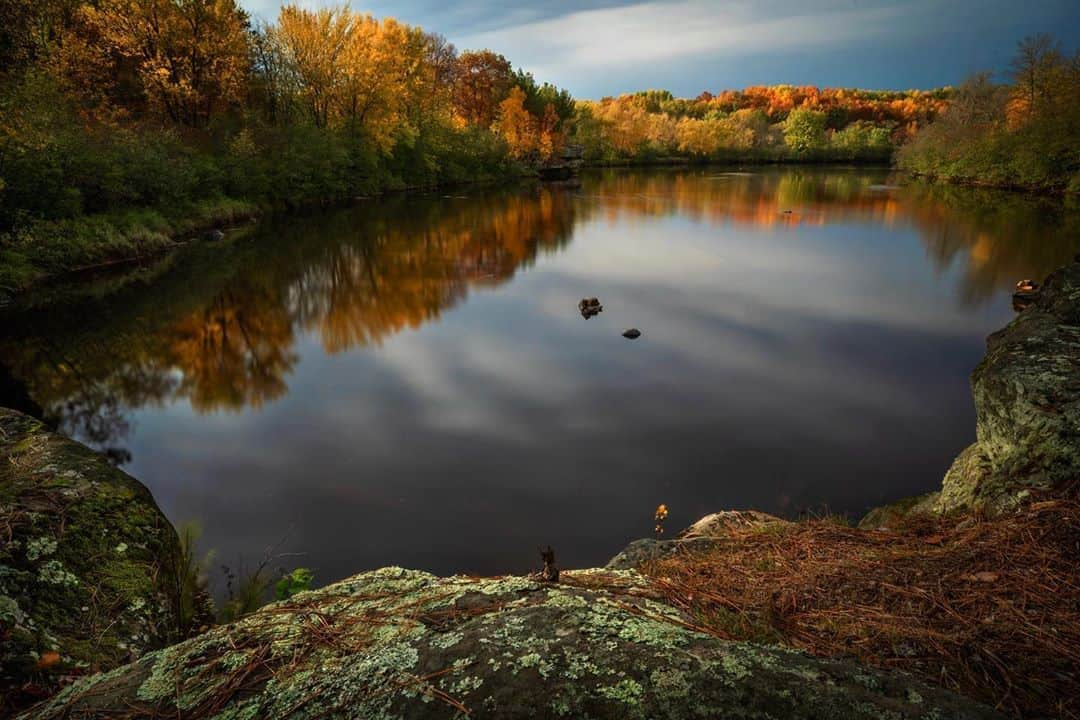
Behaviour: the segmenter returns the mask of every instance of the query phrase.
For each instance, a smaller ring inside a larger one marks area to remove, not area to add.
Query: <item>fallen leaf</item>
[[[989,571],[980,571],[980,572],[965,576],[966,580],[978,582],[996,582],[1000,576],[997,573]]]
[[[61,658],[60,653],[53,651],[42,653],[37,663],[37,670],[43,670],[53,666],[59,663]]]

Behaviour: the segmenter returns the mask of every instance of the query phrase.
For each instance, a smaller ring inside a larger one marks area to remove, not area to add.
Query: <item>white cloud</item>
[[[682,58],[695,55],[740,56],[835,46],[853,40],[865,41],[895,28],[894,22],[902,10],[895,6],[878,6],[859,9],[788,9],[773,3],[720,3],[703,0],[684,0],[672,3],[655,2],[576,12],[557,17],[456,38],[460,47],[487,47],[512,55],[516,61],[536,72],[555,74],[560,68],[599,68]]]

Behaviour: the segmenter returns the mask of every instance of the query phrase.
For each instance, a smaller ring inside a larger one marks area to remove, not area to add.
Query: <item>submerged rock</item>
[[[625,330],[622,334],[624,338],[631,339],[637,339],[642,335],[641,331],[636,328],[632,328]]]
[[[53,692],[62,676],[110,669],[177,639],[178,627],[174,563],[178,555],[178,535],[160,511],[146,488],[88,448],[48,431],[42,423],[16,411],[0,408],[0,711]]]
[[[1032,304],[1006,327],[988,337],[987,353],[972,375],[972,388],[977,418],[977,441],[959,456],[945,477],[941,494],[934,508],[941,512],[972,508],[993,514],[1013,508],[1034,490],[1053,491],[1080,475],[1080,264],[1071,264],[1049,275]]]
[[[991,710],[902,674],[879,671],[847,661],[821,659],[790,650],[722,640],[693,630],[676,610],[656,600],[647,580],[633,571],[563,571],[559,585],[521,577],[444,577],[385,567],[267,607],[231,625],[220,627],[112,672],[84,680],[27,715],[41,720],[122,716],[128,718],[397,718],[641,718],[731,717],[748,718],[997,718]]]

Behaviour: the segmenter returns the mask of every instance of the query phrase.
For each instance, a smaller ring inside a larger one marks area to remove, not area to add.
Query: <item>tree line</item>
[[[956,90],[950,107],[938,121],[921,130],[897,155],[898,166],[910,172],[951,181],[1040,190],[1080,192],[1080,50],[1068,56],[1050,34],[1038,34],[1020,41],[1010,68],[1009,83],[996,83],[988,72],[974,75]]]
[[[909,138],[921,126],[930,122],[947,106],[950,90],[890,92],[791,86],[753,87],[738,91],[725,91],[716,95],[706,92],[694,99],[676,98],[668,91],[652,90],[595,101],[579,101],[575,137],[583,144],[587,158],[596,162],[646,162],[672,158],[723,161],[786,161],[847,160],[888,162],[895,147]]]

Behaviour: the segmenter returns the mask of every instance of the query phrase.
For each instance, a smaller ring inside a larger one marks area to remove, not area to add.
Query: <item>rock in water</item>
[[[3,695],[14,705],[27,701],[17,690],[28,682],[42,692],[54,692],[62,676],[113,668],[178,639],[176,564],[179,554],[177,534],[157,506],[146,488],[89,448],[48,431],[41,422],[16,411],[0,408],[0,713],[4,708]]]
[[[223,231],[219,229],[213,229],[204,233],[203,237],[205,241],[216,242],[222,240],[225,236]]]
[[[598,298],[593,297],[591,298],[582,298],[579,302],[578,306],[583,318],[588,319],[598,314],[604,310]]]
[[[977,417],[977,441],[959,456],[947,474],[935,509],[941,512],[963,509],[977,509],[992,513],[1008,510],[1023,500],[1033,490],[1051,491],[1080,476],[1080,264],[1070,264],[1048,276],[1036,299],[1006,327],[988,337],[986,355],[974,371],[971,382]]]
[[[267,718],[358,720],[362,718],[585,718],[602,719],[719,717],[809,719],[997,718],[994,711],[904,674],[887,672],[843,660],[829,660],[778,647],[726,641],[691,630],[679,611],[656,600],[647,580],[634,571],[563,571],[558,584],[522,577],[439,577],[398,567],[371,571],[267,607],[239,621],[145,657],[117,671],[85,679],[38,708],[25,720],[75,720],[104,717]]]
[[[626,330],[622,333],[623,337],[630,339],[637,339],[642,335],[641,331],[636,328],[631,328]]]

